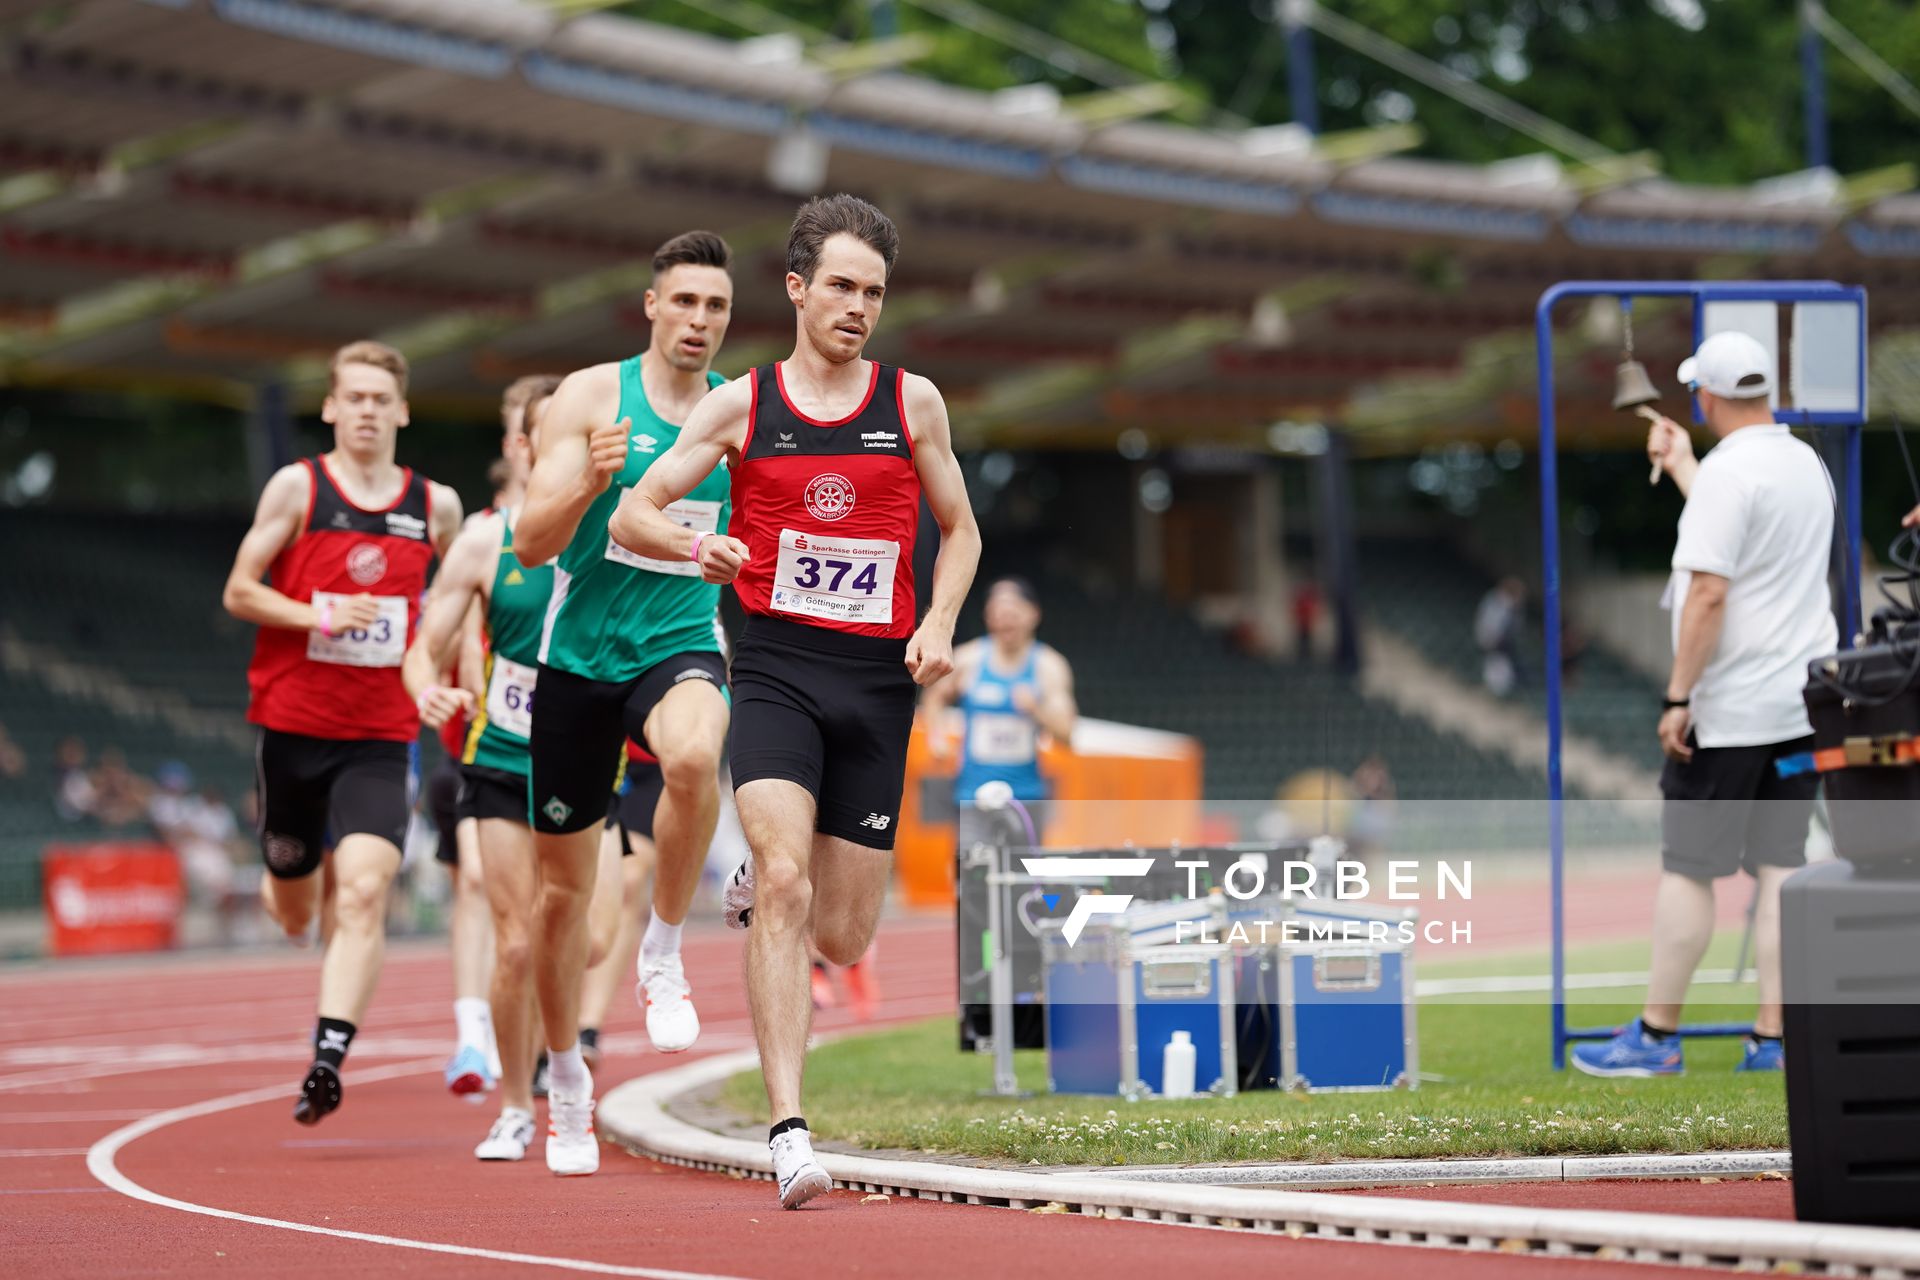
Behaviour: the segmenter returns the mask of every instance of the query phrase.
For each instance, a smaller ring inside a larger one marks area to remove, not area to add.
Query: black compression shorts
[[[439,837],[435,853],[435,860],[448,865],[457,865],[458,859],[455,830],[462,815],[459,809],[461,766],[452,759],[442,758],[427,783],[426,794],[429,811]]]
[[[762,779],[784,779],[804,787],[816,800],[815,831],[879,850],[892,850],[918,689],[904,666],[905,640],[850,635],[755,614],[749,617],[733,658],[734,706],[730,758],[734,788]]]
[[[632,853],[627,837],[638,836],[652,840],[656,809],[664,789],[664,776],[658,762],[642,762],[628,759],[625,788],[612,804],[606,821],[609,827],[619,827],[623,833],[621,850],[624,857]]]
[[[318,869],[329,835],[336,842],[355,834],[376,836],[403,852],[411,810],[409,790],[410,748],[406,742],[322,739],[261,728],[257,750],[261,845],[268,871],[278,879],[300,879]]]
[[[526,825],[528,809],[528,780],[525,775],[474,764],[464,764],[459,767],[458,815],[460,819],[499,819]]]
[[[531,821],[536,832],[573,833],[604,821],[623,757],[626,738],[647,746],[643,729],[649,713],[680,681],[705,679],[724,692],[728,681],[725,660],[718,652],[688,652],[665,659],[632,681],[600,682],[545,666],[541,667],[530,742],[532,764]]]

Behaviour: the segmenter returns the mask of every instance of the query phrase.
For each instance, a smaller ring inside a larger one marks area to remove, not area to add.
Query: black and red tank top
[[[249,672],[249,721],[277,731],[329,739],[411,741],[419,734],[418,712],[403,685],[400,667],[415,627],[434,552],[430,531],[430,482],[408,468],[401,496],[389,507],[372,511],[353,504],[334,481],[323,457],[302,460],[313,480],[308,511],[298,538],[277,557],[270,569],[269,584],[291,599],[319,604],[363,593],[374,595],[380,613],[369,628],[327,634],[261,626]]]
[[[818,421],[796,410],[785,389],[780,363],[753,369],[749,431],[732,479],[732,535],[747,543],[750,558],[734,582],[745,612],[774,617],[853,635],[905,639],[917,623],[912,559],[922,495],[902,400],[904,370],[873,363],[866,397],[851,415],[833,422]]]

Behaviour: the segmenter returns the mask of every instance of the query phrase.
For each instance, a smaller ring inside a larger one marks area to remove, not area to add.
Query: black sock
[[[1751,1038],[1757,1043],[1763,1044],[1770,1043],[1783,1043],[1783,1036],[1777,1035],[1764,1035],[1756,1032],[1752,1034]]]
[[[1641,1022],[1642,1031],[1647,1037],[1659,1039],[1666,1039],[1674,1037],[1677,1033],[1677,1028],[1672,1029],[1659,1027],[1647,1021],[1643,1018]]]
[[[811,961],[813,969],[824,974],[827,970],[827,966],[824,960],[815,959]]]
[[[329,1065],[337,1072],[341,1068],[356,1029],[355,1025],[346,1021],[322,1017],[318,1020],[314,1037],[315,1060]]]
[[[583,1050],[598,1049],[598,1039],[600,1032],[598,1028],[589,1027],[578,1029],[578,1043]]]
[[[769,1132],[769,1138],[770,1142],[788,1130],[797,1130],[805,1132],[809,1132],[807,1124],[802,1117],[793,1117],[772,1126]]]

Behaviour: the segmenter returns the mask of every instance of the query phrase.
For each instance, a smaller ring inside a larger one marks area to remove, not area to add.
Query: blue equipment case
[[[1045,936],[1043,950],[1049,1088],[1054,1092],[1116,1095],[1136,1099],[1162,1092],[1162,1052],[1176,1030],[1188,1031],[1196,1051],[1195,1092],[1231,1096],[1238,1086],[1233,957],[1225,947],[1197,945],[1135,945],[1126,929],[1089,926],[1071,949],[1056,931]]]
[[[1353,905],[1295,907],[1289,915],[1304,938],[1308,927],[1350,921],[1364,930],[1370,921],[1385,921],[1392,932],[1384,944],[1377,939],[1283,941],[1237,948],[1240,1057],[1249,1069],[1241,1087],[1297,1089],[1309,1091],[1367,1091],[1418,1087],[1418,1044],[1411,945],[1398,940],[1398,922],[1415,918],[1412,912],[1373,914]]]

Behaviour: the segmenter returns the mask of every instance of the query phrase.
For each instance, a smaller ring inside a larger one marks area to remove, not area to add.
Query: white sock
[[[592,1082],[577,1040],[564,1050],[550,1050],[548,1062],[550,1096],[568,1101],[578,1101],[591,1095]]]
[[[492,1040],[490,1005],[486,999],[475,997],[457,998],[454,1003],[458,1040],[461,1047],[471,1047],[486,1055]]]
[[[683,925],[665,923],[656,913],[651,918],[643,937],[640,954],[641,966],[679,954]]]

